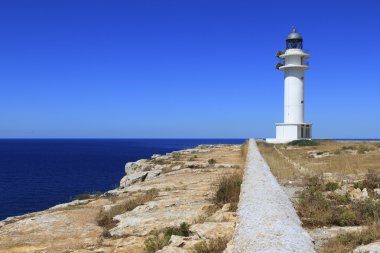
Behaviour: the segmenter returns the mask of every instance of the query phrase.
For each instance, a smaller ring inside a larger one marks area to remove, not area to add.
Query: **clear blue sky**
[[[121,137],[125,138],[176,137],[275,137],[274,122],[283,122],[283,73],[274,69],[277,62],[275,52],[285,47],[285,39],[294,24],[304,38],[304,47],[311,53],[310,68],[305,77],[305,118],[314,124],[314,138],[380,138],[380,2],[375,0],[346,1],[242,1],[234,0],[128,1],[67,0],[63,1],[14,0],[0,2],[0,137],[20,138],[29,137]]]

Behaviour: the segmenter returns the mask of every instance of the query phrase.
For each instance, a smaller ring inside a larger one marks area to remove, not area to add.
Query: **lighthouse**
[[[276,138],[266,139],[267,143],[286,143],[294,140],[305,139],[311,139],[312,135],[312,124],[304,122],[304,107],[305,103],[304,96],[304,72],[309,69],[308,63],[305,61],[311,56],[303,51],[303,39],[294,26],[292,32],[287,36],[286,43],[286,50],[279,51],[276,56],[279,58],[280,62],[276,65],[276,69],[284,72],[284,123],[276,123]]]

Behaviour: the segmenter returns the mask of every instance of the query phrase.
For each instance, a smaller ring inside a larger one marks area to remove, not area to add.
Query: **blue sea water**
[[[0,140],[0,220],[10,216],[14,216],[45,209],[57,204],[70,201],[79,194],[99,191],[103,192],[115,188],[125,173],[124,166],[126,162],[135,161],[139,159],[148,158],[153,154],[163,154],[177,150],[194,147],[200,144],[215,144],[222,143],[229,144],[242,143],[244,139],[4,139]]]

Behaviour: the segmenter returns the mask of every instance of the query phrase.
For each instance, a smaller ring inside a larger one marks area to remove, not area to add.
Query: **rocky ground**
[[[194,245],[200,242],[220,239],[231,240],[234,230],[236,218],[236,213],[232,211],[229,204],[222,206],[215,205],[212,200],[216,190],[216,185],[220,177],[237,171],[243,168],[241,145],[208,145],[163,155],[155,155],[150,159],[126,164],[127,176],[122,179],[119,188],[108,192],[100,196],[92,196],[88,199],[75,201],[59,205],[44,211],[16,217],[12,217],[0,222],[0,253],[19,252],[74,252],[78,253],[91,252],[144,252],[144,241],[155,231],[177,226],[184,222],[189,224],[189,236],[171,236],[169,243],[159,252],[195,252]]]
[[[321,198],[328,200],[333,199],[338,204],[332,209],[337,210],[350,210],[345,213],[346,217],[342,214],[340,220],[331,223],[341,223],[341,225],[329,224],[323,225],[317,224],[307,227],[308,232],[314,240],[316,248],[318,252],[336,252],[335,249],[328,250],[324,246],[330,241],[340,235],[351,233],[358,233],[367,227],[363,225],[354,223],[360,223],[355,217],[354,212],[350,209],[352,205],[357,206],[363,205],[370,202],[374,211],[380,200],[380,184],[379,177],[373,178],[377,175],[380,175],[380,143],[376,142],[344,142],[324,141],[315,146],[308,146],[302,147],[286,145],[269,145],[262,142],[259,144],[261,152],[279,181],[296,207],[299,202],[300,193],[305,189],[307,180],[314,176],[318,177],[323,184],[325,189],[319,189],[322,193]],[[352,251],[356,252],[380,252],[380,241],[376,240],[370,244],[358,246]],[[308,222],[308,217],[301,217],[304,224]],[[368,180],[368,176],[372,177]]]

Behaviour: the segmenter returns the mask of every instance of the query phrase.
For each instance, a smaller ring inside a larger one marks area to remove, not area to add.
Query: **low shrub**
[[[365,154],[365,153],[370,151],[368,147],[364,146],[359,146],[358,151],[359,154]]]
[[[84,200],[98,197],[103,193],[99,192],[93,192],[95,193],[90,193],[80,194],[75,197],[76,200]]]
[[[347,192],[345,195],[335,194],[337,193],[332,193],[327,196],[328,198],[329,199],[338,205],[349,205],[351,201],[350,196]]]
[[[171,237],[172,235],[183,236],[187,237],[191,234],[189,230],[190,225],[184,222],[177,227],[169,227],[162,229],[158,230],[154,230],[151,232],[149,237],[144,241],[145,251],[149,253],[152,253],[157,251],[168,245]]]
[[[203,240],[200,242],[194,245],[194,248],[197,253],[222,253],[226,249],[228,242],[228,240],[224,237],[217,237],[219,238],[209,240],[208,244],[207,242]]]
[[[328,182],[325,186],[325,190],[330,191],[334,191],[339,188],[339,184],[335,182]]]
[[[91,194],[80,194],[76,196],[75,199],[78,200],[84,200],[92,198]]]
[[[380,173],[378,172],[370,172],[366,175],[366,179],[364,181],[364,185],[367,190],[372,190],[376,188],[380,188]]]
[[[290,142],[286,145],[295,146],[315,146],[319,145],[319,143],[313,140],[295,140]]]
[[[358,246],[368,244],[376,240],[380,239],[380,225],[377,223],[370,225],[367,229],[363,229],[362,231],[350,233],[344,233],[337,236],[329,240],[323,247],[320,251],[322,253],[342,253],[351,252]]]
[[[179,160],[181,156],[181,153],[177,151],[175,151],[171,153],[172,157],[176,160]]]
[[[212,158],[213,159],[209,159],[208,162],[209,165],[214,166],[215,165],[217,161],[216,160]]]
[[[380,173],[374,172],[369,172],[368,174],[367,172],[366,178],[363,180],[355,183],[353,187],[358,188],[362,190],[365,188],[370,192],[373,192],[374,189],[379,188],[380,188]]]
[[[352,146],[344,146],[343,145],[342,150],[356,150],[356,147]]]
[[[336,214],[335,215],[333,214],[332,224],[333,223],[337,224],[335,225],[344,226],[351,226],[358,225],[357,218],[357,214],[352,210],[345,208],[338,208],[334,210]]]
[[[380,201],[378,201],[372,198],[368,198],[367,200],[352,203],[352,207],[351,207],[355,212],[357,214],[357,218],[358,224],[367,224],[380,219]]]
[[[242,182],[242,174],[240,173],[234,173],[234,174],[222,176],[218,184],[218,188],[215,194],[214,199],[214,203],[220,206],[224,204],[229,203],[231,204],[231,211],[236,211],[238,202],[239,202],[240,190]]]
[[[297,210],[305,226],[310,227],[314,227],[332,225],[344,226],[361,225],[366,225],[378,220],[380,213],[380,202],[373,198],[369,198],[364,201],[351,201],[349,194],[339,195],[334,193],[330,194],[327,194],[322,190],[333,189],[337,186],[330,184],[323,185],[317,177],[309,178],[306,188],[300,193],[299,200],[297,204]]]
[[[324,196],[320,190],[313,187],[308,187],[301,192],[297,207],[298,212],[302,219],[305,226],[313,227],[318,226],[323,226],[329,224],[332,220],[333,217],[330,211],[331,204]]]

